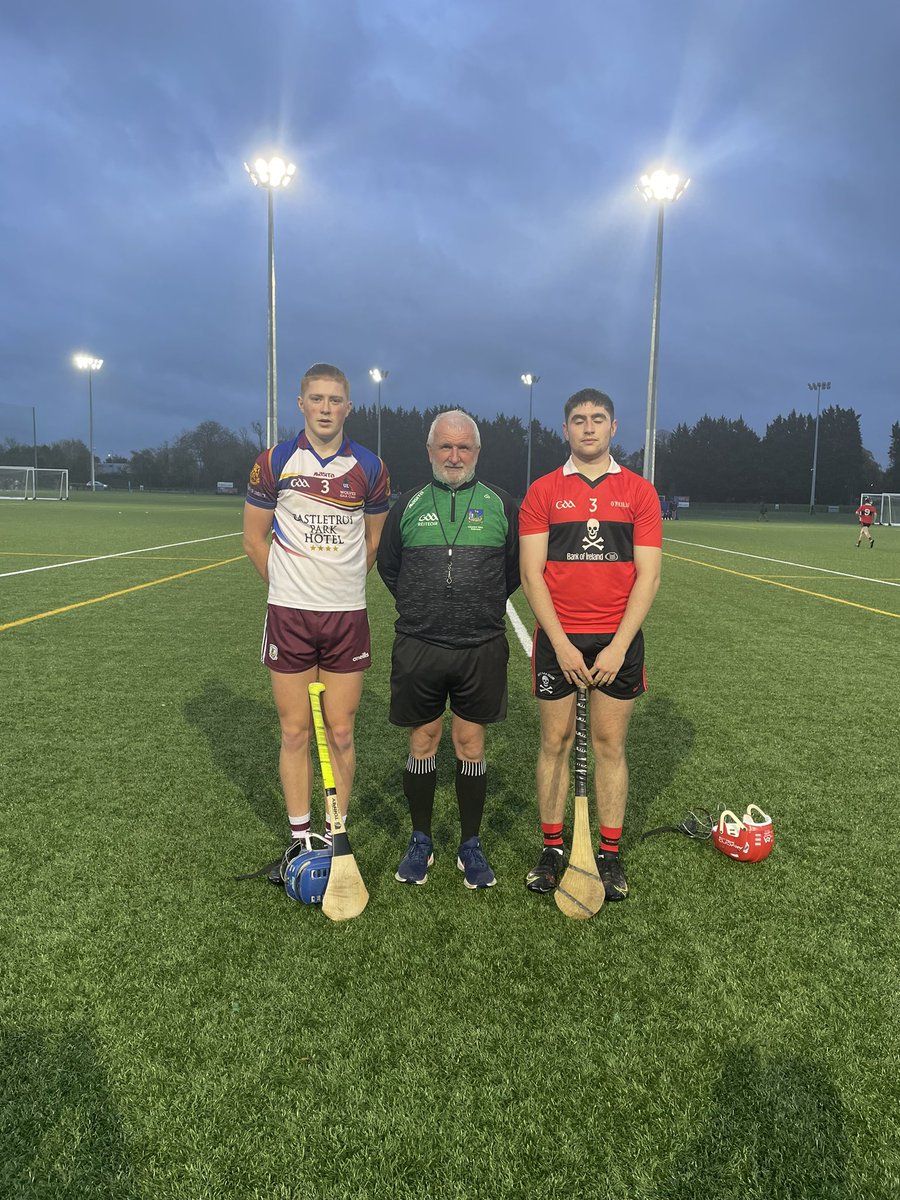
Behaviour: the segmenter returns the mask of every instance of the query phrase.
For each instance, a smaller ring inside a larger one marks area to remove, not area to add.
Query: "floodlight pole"
[[[376,452],[378,457],[381,458],[382,450],[382,417],[381,388],[382,384],[389,376],[390,372],[376,367],[369,370],[370,376],[377,386],[377,447]]]
[[[32,406],[33,430],[33,444],[34,466],[36,471],[38,467],[37,447],[36,428],[36,410],[35,406]]]
[[[815,426],[813,461],[811,475],[810,516],[815,514],[817,467],[817,461],[819,434],[820,402],[822,390],[831,390],[831,381],[808,382],[808,388],[817,392],[817,402]]]
[[[643,475],[652,483],[655,477],[657,407],[657,385],[659,328],[664,220],[664,202],[660,201],[658,208],[657,242],[653,300],[651,323],[651,337],[643,467]]]
[[[91,482],[91,492],[95,493],[95,469],[94,446],[93,421],[92,392],[92,378],[93,368],[89,366],[88,371],[89,395],[89,439]]]
[[[540,380],[540,376],[529,373],[520,375],[521,381],[529,387],[528,427],[527,438],[527,457],[526,492],[530,489],[532,465],[532,437],[533,415],[533,386]]]
[[[95,490],[94,438],[93,429],[92,378],[93,371],[102,368],[103,360],[87,354],[76,354],[73,360],[76,367],[81,370],[86,370],[88,374],[89,394],[89,448],[91,477],[90,486],[92,494]]]
[[[267,187],[268,238],[268,350],[267,373],[267,440],[269,446],[274,446],[278,441],[277,400],[276,334],[275,313],[275,259],[274,236],[274,204],[272,187]]]
[[[658,202],[657,242],[651,330],[651,338],[643,468],[643,476],[653,484],[655,477],[657,409],[657,372],[664,221],[665,203],[677,200],[690,183],[689,179],[657,169],[654,173],[642,176],[637,188],[647,202]]]
[[[274,194],[275,189],[289,185],[296,171],[295,165],[275,156],[268,160],[259,157],[251,164],[245,162],[244,166],[254,186],[262,186],[267,192],[268,241],[267,273],[268,277],[267,393],[266,414],[266,429],[267,447],[275,445],[278,438],[275,295]]]

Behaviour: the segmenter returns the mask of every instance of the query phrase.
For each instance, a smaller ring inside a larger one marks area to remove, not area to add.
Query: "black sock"
[[[416,759],[409,754],[403,777],[403,790],[408,803],[413,829],[431,837],[433,807],[436,787],[436,755],[423,759]]]
[[[486,764],[484,758],[478,762],[465,761],[457,759],[456,768],[456,790],[460,815],[461,843],[479,834],[486,799]]]

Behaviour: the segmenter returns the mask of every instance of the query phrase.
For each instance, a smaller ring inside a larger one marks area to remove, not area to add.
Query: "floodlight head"
[[[386,370],[382,370],[376,367],[369,370],[369,373],[372,380],[377,384],[379,384],[388,378],[390,372]]]
[[[261,186],[271,189],[288,186],[296,173],[296,165],[286,161],[279,156],[275,156],[268,160],[260,156],[256,158],[252,164],[245,162],[244,166],[254,186]]]
[[[77,369],[93,371],[101,368],[104,360],[95,357],[85,353],[78,353],[73,356],[73,362]]]
[[[642,175],[636,187],[647,202],[661,202],[678,200],[690,183],[690,178],[682,177],[676,173],[669,173],[662,169],[657,169],[650,173]]]

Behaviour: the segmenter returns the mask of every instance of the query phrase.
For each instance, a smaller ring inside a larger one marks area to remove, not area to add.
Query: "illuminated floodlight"
[[[73,362],[77,369],[90,371],[99,370],[102,366],[104,360],[85,353],[78,353],[73,356]]]
[[[245,161],[244,166],[254,186],[259,186],[270,188],[287,187],[295,176],[297,168],[295,164],[286,161],[280,156],[274,156],[268,160],[262,157],[256,158],[252,165]]]
[[[679,198],[690,184],[690,178],[681,176],[676,173],[669,173],[662,169],[657,169],[651,173],[642,175],[637,187],[644,199],[649,202],[656,202],[673,201]]]

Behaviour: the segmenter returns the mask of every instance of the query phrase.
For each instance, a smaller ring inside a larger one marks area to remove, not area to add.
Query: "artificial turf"
[[[526,656],[511,633],[510,717],[488,733],[489,797],[483,837],[499,886],[470,894],[457,871],[452,750],[440,747],[435,862],[425,888],[403,888],[391,878],[409,832],[401,781],[406,739],[386,721],[392,602],[376,576],[369,583],[374,657],[357,723],[358,776],[348,829],[372,898],[361,918],[338,926],[262,881],[234,883],[231,876],[272,859],[285,840],[277,771],[277,722],[258,653],[265,589],[240,554],[240,504],[232,499],[105,494],[54,504],[7,504],[1,511],[0,572],[154,546],[161,550],[0,579],[0,652],[4,667],[0,933],[0,1196],[193,1200],[563,1196],[639,1200],[875,1200],[900,1191],[895,850],[900,532],[881,529],[875,551],[855,550],[856,529],[847,519],[709,520],[692,511],[666,526],[662,590],[645,627],[651,692],[637,704],[630,743],[632,793],[623,843],[633,895],[587,922],[571,922],[521,884],[540,847],[533,782],[538,727]],[[751,800],[773,814],[777,847],[762,865],[740,865],[676,834],[638,842],[641,831],[703,809],[742,808]]]

